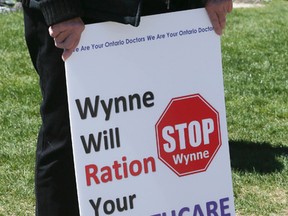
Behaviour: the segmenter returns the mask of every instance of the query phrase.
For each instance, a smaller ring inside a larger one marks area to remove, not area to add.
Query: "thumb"
[[[65,61],[72,55],[73,51],[73,49],[64,49],[63,53],[62,54],[62,60]]]

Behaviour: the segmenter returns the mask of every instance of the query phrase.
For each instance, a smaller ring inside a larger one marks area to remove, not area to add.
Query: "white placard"
[[[115,215],[140,216],[162,216],[235,215],[228,144],[222,72],[220,38],[214,32],[205,9],[193,10],[143,17],[139,28],[110,22],[87,25],[79,45],[66,63],[66,70],[72,137],[78,194],[81,216]]]

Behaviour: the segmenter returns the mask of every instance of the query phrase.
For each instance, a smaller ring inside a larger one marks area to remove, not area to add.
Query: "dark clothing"
[[[108,21],[114,21],[132,25],[137,26],[139,25],[141,13],[141,1],[143,0],[103,0],[83,0],[82,3],[83,10],[84,14],[85,17],[92,18],[99,20]]]
[[[70,136],[70,131],[66,90],[65,70],[61,56],[63,51],[55,47],[53,39],[48,35],[48,28],[44,21],[43,15],[40,11],[28,9],[24,7],[25,34],[28,47],[32,61],[40,78],[40,85],[43,99],[41,107],[42,126],[40,130],[38,138],[36,156],[35,179],[36,207],[36,216],[79,216],[74,170],[72,152],[72,148]]]
[[[113,21],[138,26],[142,15],[147,15],[172,11],[177,11],[203,7],[205,0],[104,0],[35,0],[21,0],[24,7],[36,8],[41,11],[48,26],[76,17],[84,17],[90,20],[93,19],[99,21]]]
[[[81,4],[82,0],[22,0],[22,3],[24,7],[36,8],[40,10],[43,15],[45,21],[48,26],[67,20],[76,17],[81,17],[83,14],[83,10]]]
[[[53,39],[48,33],[48,29],[49,25],[82,15],[84,22],[93,22],[98,19],[83,15],[83,10],[79,5],[80,0],[39,0],[42,5],[40,10],[28,8],[29,0],[23,0],[24,17],[25,25],[25,37],[29,52],[34,66],[40,78],[40,84],[43,100],[41,106],[42,125],[39,133],[36,154],[35,182],[36,204],[36,216],[79,216],[75,177],[73,161],[67,98],[66,84],[64,63],[61,57],[63,51],[55,47]],[[175,1],[168,11],[165,1],[160,0],[145,0],[141,7],[142,14],[151,14],[162,13],[172,10],[181,10],[186,8],[189,0],[178,0],[177,4]]]

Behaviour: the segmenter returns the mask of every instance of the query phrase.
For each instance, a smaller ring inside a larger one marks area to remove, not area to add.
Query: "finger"
[[[227,10],[228,13],[232,12],[233,8],[233,1],[229,1],[228,3]]]
[[[58,38],[54,39],[55,43],[55,46],[62,49],[72,49],[75,45],[76,42],[78,45],[79,39],[79,37],[75,34],[69,34],[69,35],[59,39],[58,41]]]
[[[68,46],[69,43],[71,43],[71,34],[70,36],[69,32],[66,31],[61,33],[56,37],[54,38],[54,42],[56,47],[61,48],[69,48],[64,46]]]
[[[72,55],[73,51],[72,49],[64,49],[62,56],[62,59],[64,62]]]
[[[54,38],[55,42],[60,43],[64,42],[65,40],[69,35],[67,32],[63,32],[61,33],[56,37]]]
[[[220,24],[218,15],[214,12],[209,12],[208,10],[208,14],[211,21],[213,27],[216,34],[221,35],[222,33],[222,29]]]
[[[54,26],[50,26],[48,29],[49,33],[50,36],[54,38],[58,36],[61,32],[62,31],[58,30],[60,29]]]
[[[223,30],[225,28],[226,24],[226,14],[225,13],[221,13],[219,14],[218,15],[218,20],[221,30]]]
[[[66,61],[72,54],[74,50],[77,46],[80,40],[78,40],[74,42],[73,46],[70,46],[72,47],[68,49],[64,49],[62,56],[63,61]]]

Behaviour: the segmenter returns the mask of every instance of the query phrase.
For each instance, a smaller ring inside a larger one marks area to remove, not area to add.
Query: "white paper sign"
[[[110,22],[90,25],[86,26],[79,45],[66,64],[67,82],[73,146],[77,184],[81,216],[115,215],[140,216],[186,216],[217,215],[222,216],[235,215],[228,144],[222,73],[220,38],[214,32],[205,9],[143,17],[139,28]]]

